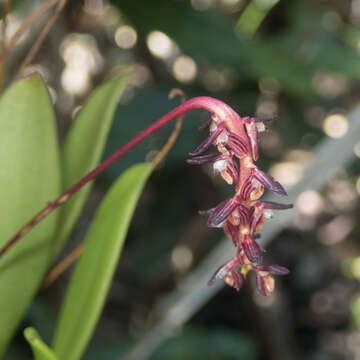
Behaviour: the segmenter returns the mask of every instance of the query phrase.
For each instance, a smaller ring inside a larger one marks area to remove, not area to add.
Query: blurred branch
[[[40,48],[47,35],[55,23],[66,4],[66,0],[58,0],[58,6],[54,14],[49,20],[41,32],[39,36],[33,45],[20,67],[16,76],[17,77],[21,76],[21,75],[24,70],[31,62]]]
[[[43,282],[41,289],[44,290],[51,286],[54,281],[67,269],[75,262],[82,253],[84,248],[83,244],[80,244],[67,256],[57,265],[52,269]]]
[[[250,37],[254,35],[261,24],[267,15],[270,11],[280,0],[252,0],[241,14],[236,24],[235,29],[238,34],[244,34]]]
[[[158,319],[158,323],[147,331],[143,336],[125,356],[122,360],[138,360],[147,359],[161,343],[171,336],[193,316],[208,301],[221,290],[224,284],[218,283],[211,287],[206,286],[210,276],[219,265],[233,256],[234,247],[227,238],[219,244],[199,265],[196,269],[183,280],[175,290],[159,301],[155,309],[155,315]],[[301,181],[288,191],[290,202],[296,203],[297,197],[303,192],[310,189],[318,190],[325,186],[330,177],[339,169],[343,167],[354,159],[353,147],[355,143],[359,141],[360,135],[360,105],[349,116],[349,129],[346,135],[339,139],[332,139],[328,138],[321,142],[314,150],[312,159],[306,168]],[[282,213],[276,219],[268,223],[262,232],[261,245],[264,247],[269,244],[276,235],[291,222],[297,213],[296,209]],[[266,200],[275,200],[269,196]],[[234,293],[234,297],[242,295]]]
[[[23,32],[37,20],[41,15],[47,11],[59,1],[60,0],[49,0],[36,10],[29,16],[23,21],[16,31],[12,36],[9,41],[5,46],[0,56],[0,63],[2,64],[4,60],[4,57],[6,57],[6,54],[14,45]]]
[[[2,40],[1,53],[5,54],[4,63],[5,65],[6,53],[6,38],[7,34],[8,16],[10,12],[11,6],[11,1],[9,0],[5,0],[3,7],[3,13],[2,34]],[[3,65],[2,67],[0,63],[0,93],[1,93],[3,88],[4,82],[4,67]]]

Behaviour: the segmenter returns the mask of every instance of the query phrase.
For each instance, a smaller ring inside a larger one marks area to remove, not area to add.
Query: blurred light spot
[[[8,42],[18,29],[22,21],[22,19],[12,14],[10,14],[9,13],[7,21],[8,19],[6,30],[6,42],[7,40]],[[17,45],[23,43],[26,39],[28,36],[30,32],[29,30],[25,30],[18,38],[18,39],[15,44]],[[3,36],[2,32],[3,28],[3,20],[0,20],[0,33],[1,41],[3,41]]]
[[[175,61],[173,65],[173,73],[176,79],[181,82],[185,83],[190,82],[196,77],[197,73],[197,66],[194,60],[191,58],[187,56],[179,56]]]
[[[75,95],[81,95],[89,89],[90,85],[90,78],[88,73],[86,72],[79,71],[75,68],[70,67],[66,67],[61,76],[61,83],[64,89],[69,93]]]
[[[111,31],[111,37],[113,32],[113,31],[116,26],[123,22],[121,15],[121,14],[118,7],[113,5],[109,5],[108,2],[105,8],[105,13],[101,18],[103,26],[107,28]]]
[[[169,57],[173,54],[174,48],[175,47],[173,41],[165,34],[159,31],[152,31],[152,32],[148,34],[146,42],[150,52],[155,56],[160,58],[165,59]]]
[[[335,179],[337,180],[332,180],[329,184],[328,188],[327,195],[330,201],[334,204],[336,208],[341,210],[341,211],[354,209],[353,208],[356,206],[357,198],[356,192],[353,185],[350,181],[346,180],[339,180]]]
[[[216,92],[218,91],[229,90],[233,87],[235,83],[236,77],[232,70],[225,68],[221,69],[210,69],[203,74],[202,80],[205,86],[208,91]]]
[[[73,95],[80,95],[84,93],[89,89],[91,82],[91,75],[99,72],[103,66],[103,58],[98,50],[95,38],[91,35],[75,34],[71,34],[63,40],[60,46],[60,53],[66,64],[66,66],[61,76],[61,83],[64,89],[69,93]]]
[[[295,214],[295,216],[292,223],[294,227],[301,230],[302,231],[306,231],[314,229],[314,228],[316,224],[315,220],[311,217],[300,214]]]
[[[84,71],[92,73],[96,73],[102,68],[103,64],[103,59],[97,47],[95,38],[91,35],[71,34],[65,38],[62,42],[60,46],[60,53],[65,62],[67,66],[79,69],[80,71]]]
[[[326,245],[332,245],[338,243],[346,238],[347,235],[351,232],[354,227],[354,221],[347,216],[338,216],[327,224],[320,227],[318,231],[319,238],[320,242]]]
[[[356,190],[359,195],[360,195],[360,177],[358,177],[356,181]]]
[[[344,116],[340,114],[333,114],[326,117],[323,124],[323,129],[326,134],[330,137],[335,138],[340,138],[345,135],[348,130],[348,121],[345,116]]]
[[[322,21],[321,21],[324,28],[329,31],[334,31],[338,29],[342,22],[341,18],[338,13],[337,13],[334,11],[327,11],[322,18]]]
[[[358,142],[354,145],[354,154],[358,157],[360,158],[360,141]]]
[[[303,192],[298,196],[298,197],[296,201],[296,206],[299,212],[302,214],[309,216],[313,216],[317,215],[324,210],[324,201],[320,194],[317,192],[312,190],[308,190]]]
[[[352,0],[351,4],[350,15],[353,21],[359,21],[360,19],[360,0]]]
[[[191,265],[193,261],[193,256],[192,252],[188,247],[184,246],[179,246],[175,248],[174,248],[171,254],[171,261],[174,268],[178,270],[183,270],[181,271],[188,269]]]
[[[289,151],[287,155],[286,156],[286,160],[290,161],[294,161],[302,165],[306,165],[309,161],[311,159],[312,153],[309,151],[302,150],[298,149],[294,149],[294,150]]]
[[[284,162],[278,163],[274,165],[269,169],[269,173],[278,181],[283,185],[290,186],[295,184],[302,178],[303,172],[303,166],[296,162],[292,162]]]
[[[261,78],[259,82],[259,88],[261,92],[262,93],[269,96],[274,96],[278,94],[280,90],[279,82],[274,78]]]
[[[104,3],[104,0],[85,0],[83,7],[84,11],[92,15],[100,16],[104,14],[106,10],[106,7]]]
[[[116,43],[120,48],[127,49],[134,47],[137,41],[137,34],[134,28],[130,26],[126,25],[123,25],[118,28],[115,33],[115,41]]]
[[[256,112],[257,117],[264,118],[271,118],[275,117],[278,112],[278,104],[276,100],[272,99],[268,99],[260,98],[260,99],[257,105]]]
[[[152,76],[150,71],[148,67],[142,64],[139,63],[134,65],[134,73],[130,80],[131,84],[137,87],[142,87],[151,81]]]
[[[321,127],[323,123],[323,120],[325,116],[325,110],[323,107],[319,106],[311,106],[305,110],[305,119],[313,126],[317,127]]]
[[[346,78],[342,74],[323,71],[319,71],[314,74],[312,81],[312,84],[315,90],[321,95],[331,98],[338,96],[342,94],[349,88],[349,84]]]
[[[351,264],[351,270],[352,274],[355,278],[360,279],[360,257],[355,257],[357,258],[352,259]]]
[[[311,297],[310,303],[310,307],[313,312],[318,314],[322,314],[330,312],[332,310],[333,304],[332,305],[333,300],[332,297],[330,297],[328,293],[322,291],[318,291],[313,295]]]
[[[194,9],[200,11],[204,11],[210,8],[211,6],[215,1],[213,0],[191,0],[191,4]]]

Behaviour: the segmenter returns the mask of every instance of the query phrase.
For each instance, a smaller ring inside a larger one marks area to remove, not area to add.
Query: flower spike
[[[266,130],[265,121],[250,117],[234,117],[232,113],[228,116],[223,117],[218,114],[213,114],[209,122],[205,126],[210,130],[210,136],[189,155],[196,156],[190,159],[188,163],[198,165],[209,163],[213,163],[214,171],[219,173],[227,183],[235,185],[235,195],[223,201],[215,207],[199,213],[208,216],[207,226],[212,227],[222,227],[226,235],[233,243],[236,248],[236,257],[219,268],[209,281],[209,286],[221,279],[237,290],[241,289],[243,278],[249,270],[255,271],[257,287],[260,293],[266,297],[274,291],[275,285],[273,275],[285,275],[289,272],[286,268],[276,265],[262,265],[263,257],[263,251],[256,239],[260,236],[259,232],[267,220],[273,216],[273,210],[282,210],[292,208],[293,204],[284,204],[268,201],[259,200],[263,194],[265,187],[281,196],[288,195],[282,185],[271,176],[258,169],[254,163],[258,158],[258,144],[259,132]],[[218,154],[201,155],[213,144],[218,151]]]

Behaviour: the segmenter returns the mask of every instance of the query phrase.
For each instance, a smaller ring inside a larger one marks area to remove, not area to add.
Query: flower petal
[[[238,205],[238,203],[233,199],[235,198],[231,198],[223,201],[212,211],[208,219],[207,223],[209,227],[219,227],[235,209]]]
[[[287,194],[285,190],[279,182],[275,181],[273,177],[267,174],[255,167],[255,168],[252,169],[252,174],[254,178],[267,188],[272,191],[280,195],[287,195]]]
[[[227,144],[230,149],[234,152],[236,156],[240,157],[248,153],[247,145],[246,144],[240,137],[233,133],[230,133],[229,135]]]
[[[256,275],[256,283],[258,291],[264,296],[268,296],[274,291],[275,285],[274,279],[271,275],[267,275],[263,276],[258,273]]]
[[[238,244],[238,242],[239,228],[231,223],[230,221],[227,221],[225,225],[224,226],[224,231],[232,240],[235,246],[239,245]]]
[[[282,204],[274,202],[268,201],[261,201],[261,202],[263,205],[264,209],[269,209],[280,210],[293,208],[293,204]]]
[[[216,153],[217,154],[212,154],[197,156],[186,160],[186,162],[192,165],[201,165],[214,162],[218,160],[222,157],[220,154]]]
[[[210,286],[217,282],[219,280],[223,280],[226,275],[233,267],[237,265],[237,259],[235,258],[233,259],[232,259],[227,262],[219,267],[212,276],[208,282],[209,287]]]
[[[276,265],[260,265],[262,266],[257,266],[257,270],[264,271],[268,272],[273,275],[286,275],[290,273],[290,270],[282,266]]]
[[[242,247],[246,255],[250,262],[255,264],[256,265],[261,263],[263,258],[262,250],[255,240],[254,240],[248,235],[244,235],[244,239],[242,243]]]
[[[252,152],[252,156],[255,162],[258,158],[258,132],[256,123],[254,118],[249,117],[244,119],[245,128],[250,142]]]
[[[207,150],[216,139],[222,132],[225,128],[225,124],[224,123],[220,123],[215,131],[211,133],[209,137],[204,140],[194,151],[189,153],[189,155],[194,156],[195,156],[199,155]]]

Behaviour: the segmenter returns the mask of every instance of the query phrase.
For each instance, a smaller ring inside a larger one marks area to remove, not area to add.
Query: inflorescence
[[[263,194],[265,187],[279,195],[287,195],[283,187],[269,175],[260,170],[254,163],[258,158],[258,134],[266,129],[264,121],[249,117],[241,117],[230,107],[222,101],[210,97],[200,96],[188,100],[160,118],[121,147],[113,154],[86,175],[54,201],[50,202],[15,234],[0,250],[0,257],[6,253],[23,236],[54,210],[65,202],[85,185],[93,179],[140,142],[168,123],[192,110],[200,108],[207,110],[212,114],[210,121],[204,126],[210,130],[210,136],[190,154],[192,158],[187,162],[198,165],[212,163],[215,171],[219,173],[227,183],[235,185],[235,196],[225,200],[214,208],[201,213],[208,215],[208,227],[222,227],[225,233],[232,241],[237,249],[235,257],[219,268],[210,280],[209,286],[218,280],[223,280],[238,291],[243,283],[243,279],[251,269],[255,271],[257,287],[261,294],[268,296],[274,291],[274,280],[272,275],[284,275],[290,273],[286,268],[276,265],[263,265],[263,251],[256,241],[258,231],[263,227],[266,220],[272,216],[272,210],[290,209],[292,205],[259,200]],[[203,155],[212,144],[217,148],[218,153]]]
[[[293,204],[283,204],[259,200],[266,188],[281,196],[288,195],[281,184],[259,169],[254,163],[258,158],[258,137],[260,132],[264,131],[266,127],[264,121],[250,117],[219,117],[214,113],[206,126],[210,132],[210,136],[190,154],[191,158],[186,161],[191,164],[199,165],[212,163],[214,171],[220,174],[227,183],[235,185],[235,192],[234,196],[223,201],[216,207],[199,213],[208,216],[207,225],[212,228],[223,228],[227,237],[231,239],[236,249],[236,255],[217,270],[208,283],[210,286],[218,280],[222,280],[239,291],[248,272],[252,269],[256,274],[256,282],[257,288],[262,295],[267,296],[274,292],[275,283],[272,275],[285,275],[289,273],[288,269],[278,265],[263,265],[263,250],[257,242],[258,233],[268,219],[273,216],[273,210],[279,210],[291,208]],[[212,145],[216,147],[217,153],[202,155]]]

